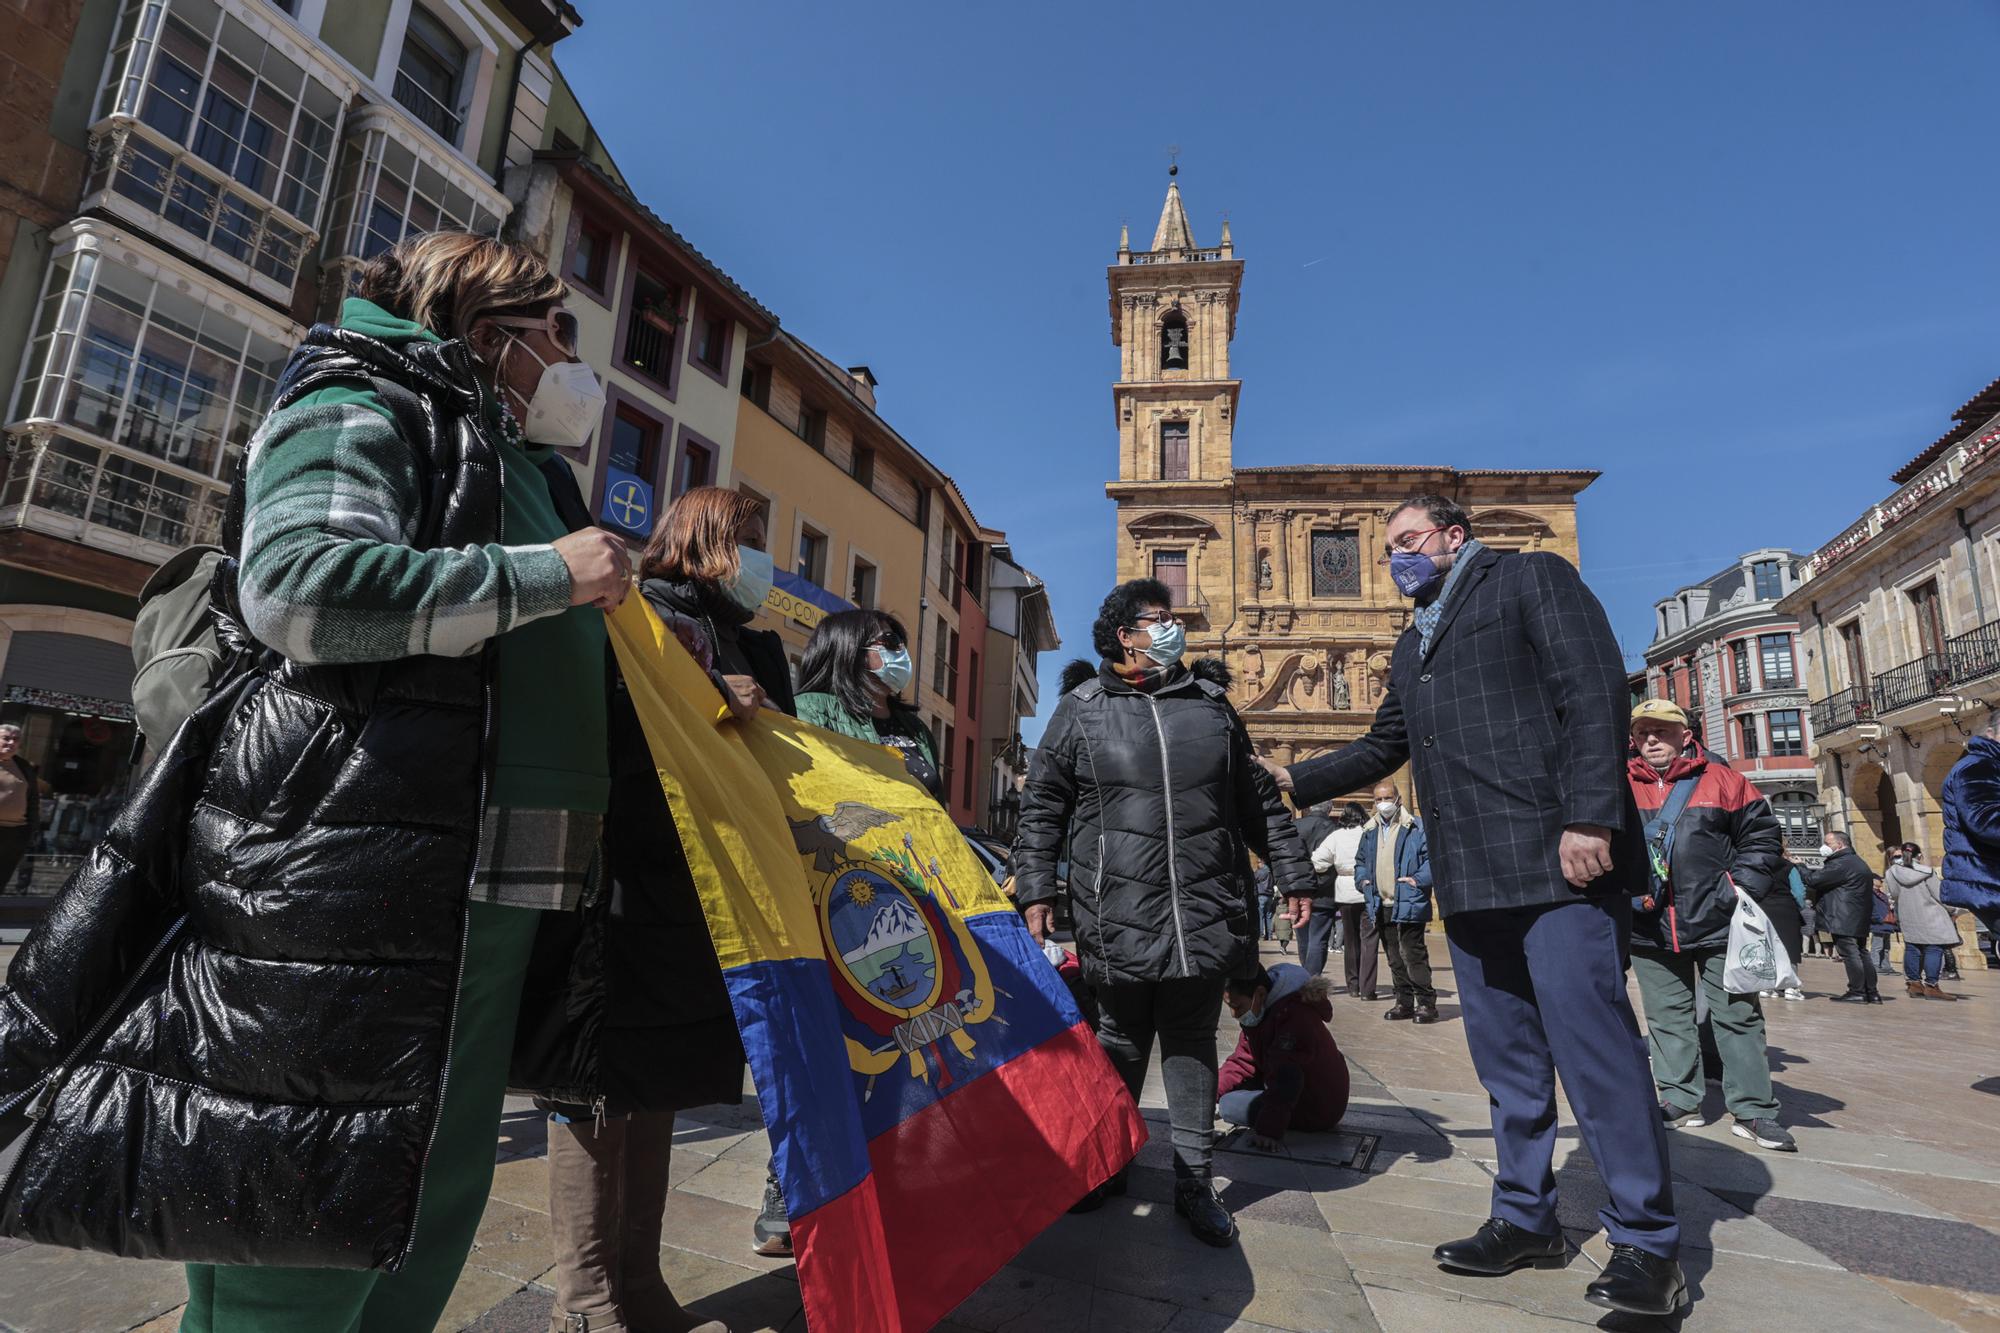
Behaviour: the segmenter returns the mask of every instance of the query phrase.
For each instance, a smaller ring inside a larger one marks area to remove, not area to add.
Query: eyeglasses
[[[579,327],[577,316],[566,308],[552,307],[542,318],[506,316],[494,316],[492,322],[502,327],[523,329],[543,332],[566,357],[578,357]]]
[[[902,640],[892,634],[884,633],[871,638],[866,646],[872,648],[880,648],[894,650],[902,648],[904,644]]]
[[[1445,530],[1450,525],[1441,525],[1427,529],[1408,532],[1394,542],[1385,545],[1383,556],[1378,559],[1377,564],[1387,564],[1394,554],[1412,552],[1429,536]]]
[[[1171,612],[1151,613],[1135,617],[1134,628],[1143,626],[1150,622],[1165,626],[1178,624],[1178,618]]]

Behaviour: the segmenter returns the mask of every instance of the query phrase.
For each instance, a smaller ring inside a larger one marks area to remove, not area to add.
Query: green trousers
[[[187,1265],[189,1300],[180,1322],[185,1333],[431,1333],[449,1299],[471,1247],[491,1188],[498,1126],[523,980],[541,912],[474,902],[470,919],[446,1096],[439,1115],[409,1255],[400,1271]]]
[[[1700,1039],[1696,1019],[1695,987],[1699,984],[1705,996],[1711,1029],[1722,1061],[1725,1100],[1728,1111],[1739,1119],[1775,1118],[1778,1112],[1767,1056],[1765,1022],[1756,995],[1733,995],[1722,989],[1726,948],[1717,947],[1676,953],[1633,949],[1630,962],[1639,984],[1649,1036],[1653,1077],[1664,1099],[1679,1110],[1699,1109],[1704,1097]]]

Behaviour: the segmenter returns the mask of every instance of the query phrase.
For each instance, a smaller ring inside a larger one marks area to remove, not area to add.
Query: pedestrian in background
[[[7,892],[40,827],[40,783],[36,769],[19,752],[23,732],[17,724],[0,724],[0,895]]]
[[[1367,816],[1357,804],[1350,802],[1336,812],[1330,801],[1314,809],[1323,812],[1304,841],[1310,854],[1318,888],[1301,953],[1301,963],[1311,976],[1323,976],[1330,948],[1339,946],[1339,937],[1343,935],[1342,904],[1359,894],[1354,879],[1356,851]]]
[[[1260,924],[1260,938],[1264,941],[1271,941],[1274,937],[1274,923],[1279,903],[1278,896],[1271,891],[1270,879],[1267,867],[1260,867],[1253,879],[1253,890],[1258,904]]]
[[[796,705],[799,719],[850,738],[895,749],[902,757],[907,773],[942,803],[944,796],[941,774],[929,726],[901,694],[913,678],[907,631],[896,617],[876,609],[857,609],[829,614],[813,630],[801,661]]]
[[[1362,846],[1370,831],[1385,817],[1381,814],[1386,800],[1392,807],[1391,819],[1401,806],[1392,783],[1383,782],[1375,787],[1374,816],[1365,816],[1362,826],[1352,834],[1352,851],[1348,850],[1346,840],[1333,844],[1326,852],[1326,860],[1337,868],[1344,852],[1348,866],[1346,886],[1336,885],[1336,897],[1344,943],[1343,963],[1347,995],[1367,1001],[1377,1001],[1378,965],[1380,930],[1378,918],[1361,886]]]
[[[1887,887],[1886,876],[1876,876],[1871,879],[1870,934],[1872,945],[1871,965],[1877,974],[1889,972],[1892,938],[1899,929],[1899,921],[1896,908]],[[1900,863],[1893,857],[1888,863],[1887,869],[1892,875]]]
[[[1782,832],[1766,798],[1735,769],[1716,760],[1695,739],[1684,711],[1670,700],[1649,699],[1632,710],[1629,781],[1646,830],[1652,883],[1632,915],[1632,970],[1641,991],[1662,1121],[1670,1129],[1701,1127],[1705,1084],[1696,1007],[1699,992],[1722,1065],[1722,1082],[1732,1133],[1771,1151],[1796,1151],[1795,1139],[1781,1125],[1768,1060],[1765,1023],[1757,994],[1733,994],[1724,983],[1729,933],[1741,890],[1769,915],[1793,907],[1788,885],[1780,878]]]
[[[1376,925],[1392,976],[1396,1002],[1383,1015],[1385,1019],[1430,1024],[1439,1019],[1428,952],[1427,927],[1431,917],[1432,869],[1423,825],[1403,807],[1393,783],[1382,782],[1374,788],[1377,815],[1363,830],[1356,853],[1356,882],[1364,897],[1364,912]]]
[[[1292,904],[1286,923],[1305,924],[1315,888],[1296,826],[1275,785],[1257,763],[1244,725],[1228,700],[1228,670],[1212,660],[1183,664],[1186,637],[1166,585],[1146,578],[1121,584],[1105,596],[1092,629],[1100,664],[1074,663],[1060,677],[1063,692],[1034,757],[1023,792],[1017,839],[1017,889],[1029,930],[1040,943],[1050,937],[1057,862],[1070,850],[1069,892],[1081,965],[1100,1002],[1099,1042],[1137,1100],[1155,1044],[1159,1044],[1174,1156],[1174,1206],[1199,1240],[1222,1247],[1236,1242],[1237,1226],[1213,1186],[1212,1157],[1217,1081],[1217,1034],[1226,981],[1258,971],[1247,849],[1269,862],[1274,882]],[[1127,1188],[1122,1170],[1076,1205],[1086,1212]]]
[[[1848,835],[1833,830],[1825,834],[1821,846],[1822,866],[1801,872],[1819,917],[1819,927],[1832,937],[1835,950],[1846,968],[1847,990],[1833,999],[1837,1002],[1881,1004],[1875,971],[1864,949],[1863,940],[1870,931],[1872,870],[1852,848]]]
[[[1910,997],[1955,1001],[1958,997],[1942,990],[1939,984],[1945,949],[1959,942],[1958,928],[1940,897],[1940,881],[1931,868],[1921,864],[1920,849],[1914,843],[1905,843],[1900,863],[1891,867],[1886,881],[1904,942],[1904,972]]]
[[[1610,1261],[1584,1294],[1590,1302],[1629,1313],[1670,1315],[1688,1302],[1665,1138],[1625,980],[1631,898],[1645,888],[1644,850],[1625,770],[1630,701],[1622,656],[1604,611],[1570,564],[1555,553],[1491,551],[1476,540],[1467,511],[1448,497],[1424,494],[1399,504],[1387,517],[1383,561],[1415,610],[1392,652],[1386,691],[1367,736],[1284,772],[1299,800],[1310,801],[1384,781],[1412,762],[1472,1059],[1490,1099],[1498,1164],[1490,1218],[1476,1235],[1437,1247],[1440,1266],[1489,1274],[1566,1263],[1555,1192],[1556,1082],[1560,1075],[1584,1142],[1604,1181]]]
[[[1940,896],[1943,903],[1971,910],[1985,936],[1989,968],[2000,967],[2000,882],[2000,710],[1989,709],[1977,724],[1978,729],[1967,742],[1965,753],[1949,773],[1941,792],[1945,846]]]

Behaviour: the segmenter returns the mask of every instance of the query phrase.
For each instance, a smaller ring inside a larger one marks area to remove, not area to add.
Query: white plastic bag
[[[1734,884],[1733,877],[1724,878],[1737,897],[1729,932],[1723,980],[1724,990],[1739,995],[1801,987],[1800,979],[1784,945],[1776,936],[1769,918],[1750,895]]]

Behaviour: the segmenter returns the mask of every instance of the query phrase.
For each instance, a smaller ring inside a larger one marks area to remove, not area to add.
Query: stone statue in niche
[[[1351,706],[1351,697],[1346,658],[1343,657],[1335,666],[1332,676],[1332,705],[1335,710],[1348,710]]]
[[[1260,590],[1268,591],[1273,589],[1275,583],[1273,567],[1268,555],[1261,555],[1259,559],[1258,572],[1258,586]]]

